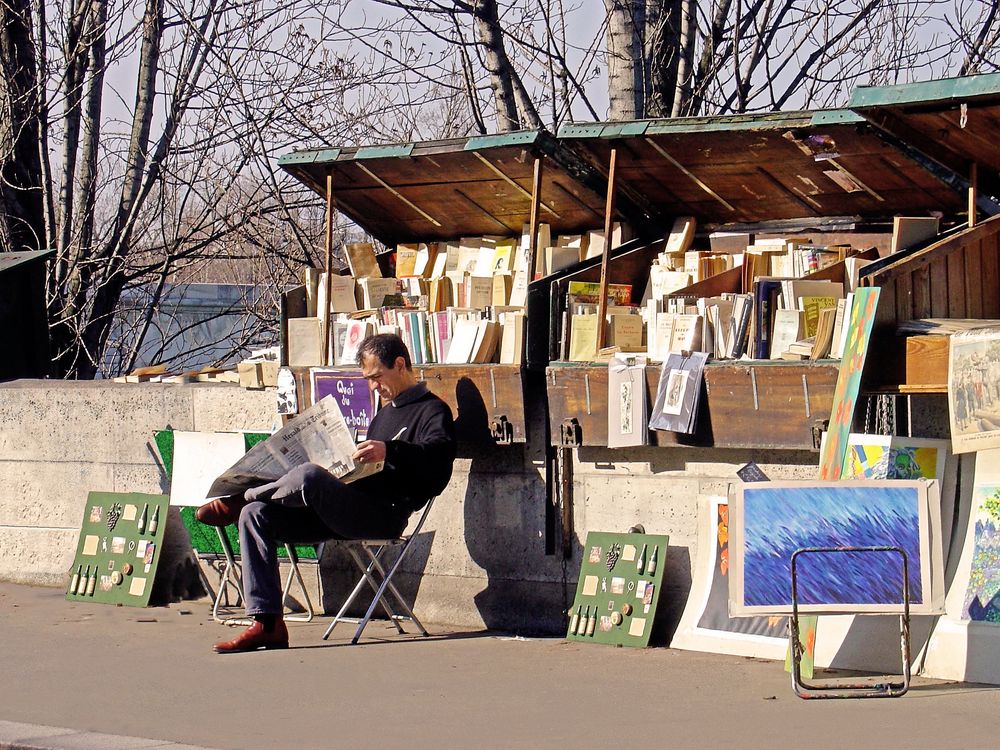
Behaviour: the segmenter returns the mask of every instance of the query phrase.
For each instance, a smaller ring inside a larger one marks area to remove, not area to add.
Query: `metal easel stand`
[[[244,616],[220,616],[220,608],[228,608],[242,605],[243,599],[241,569],[237,561],[230,541],[223,528],[216,529],[225,560],[220,564],[218,588],[213,602],[212,615],[214,621],[231,626],[251,625],[253,620]],[[290,569],[282,591],[283,601],[288,599],[293,582],[297,581],[302,594],[302,600],[305,611],[299,614],[287,615],[283,618],[287,621],[310,622],[314,616],[314,610],[299,567],[299,558],[292,545],[286,543],[285,547],[288,557]],[[229,603],[229,590],[231,586],[235,592],[235,603]]]
[[[910,659],[910,629],[908,559],[904,550],[894,546],[872,546],[868,547],[822,547],[802,548],[795,551],[791,558],[791,590],[792,614],[789,620],[792,663],[791,673],[793,690],[802,699],[890,698],[902,696],[909,690],[911,676]],[[801,679],[800,662],[804,648],[799,637],[799,620],[796,564],[799,556],[806,554],[832,554],[845,552],[874,553],[894,553],[899,555],[902,561],[902,611],[900,615],[900,635],[902,666],[902,681],[864,682],[853,683],[841,682],[823,684],[807,683]]]

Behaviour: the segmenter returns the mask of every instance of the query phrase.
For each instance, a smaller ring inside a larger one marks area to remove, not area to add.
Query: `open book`
[[[255,446],[213,482],[207,497],[212,498],[242,493],[247,489],[274,481],[296,466],[305,463],[315,463],[325,468],[342,481],[349,483],[383,470],[383,462],[368,464],[356,464],[351,457],[355,450],[354,439],[333,396],[327,396],[299,415],[264,441]]]

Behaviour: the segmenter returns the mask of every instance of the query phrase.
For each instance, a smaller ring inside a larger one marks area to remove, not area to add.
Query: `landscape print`
[[[744,615],[788,613],[791,608],[791,556],[796,550],[807,547],[892,546],[903,548],[909,563],[910,606],[917,609],[931,599],[930,556],[927,484],[923,482],[891,481],[816,483],[777,482],[743,487],[732,514],[731,562],[734,576],[730,590],[733,613]],[[902,599],[902,560],[895,553],[846,553],[802,555],[797,565],[800,612],[898,612]]]
[[[974,507],[979,508],[975,520],[975,544],[966,598],[963,608],[963,619],[1000,624],[1000,486],[996,485],[977,486]]]

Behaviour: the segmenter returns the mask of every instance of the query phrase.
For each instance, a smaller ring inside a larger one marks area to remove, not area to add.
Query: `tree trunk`
[[[84,85],[88,63],[86,38],[89,34],[89,3],[83,0],[70,5],[70,21],[64,53],[66,61],[65,85],[66,111],[64,118],[65,138],[63,171],[59,202],[61,228],[59,240],[59,253],[66,253],[72,242],[72,233],[75,220],[75,182],[82,114],[81,110]]]
[[[500,27],[496,0],[475,0],[472,11],[477,38],[484,50],[484,61],[493,91],[497,110],[497,129],[502,132],[517,130],[521,128],[514,82],[516,75],[505,50],[502,31]]]
[[[29,0],[6,0],[0,4],[0,251],[36,250],[45,246],[45,231],[38,143],[39,139],[36,67]]]
[[[80,162],[76,204],[80,211],[76,235],[78,244],[83,252],[88,252],[93,242],[95,214],[97,170],[101,130],[101,122],[106,56],[106,34],[107,12],[106,0],[90,0],[90,19],[88,40],[90,77],[87,84],[83,107],[83,140]]]
[[[645,21],[645,0],[604,0],[608,18],[607,43],[609,109],[609,120],[631,120],[644,117],[647,82],[643,73],[643,37]]]

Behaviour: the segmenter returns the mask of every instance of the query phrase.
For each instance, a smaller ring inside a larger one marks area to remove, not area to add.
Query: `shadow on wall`
[[[565,626],[564,611],[573,595],[565,578],[575,575],[574,562],[568,561],[568,568],[562,568],[560,556],[545,556],[545,506],[546,490],[543,476],[532,463],[533,450],[528,444],[496,445],[488,429],[488,412],[482,395],[472,381],[463,378],[456,385],[457,417],[460,456],[471,459],[464,509],[465,542],[472,560],[486,572],[486,587],[473,598],[480,616],[488,629],[531,635],[563,633]],[[526,402],[525,409],[528,420],[543,411]],[[544,426],[532,424],[528,435],[544,436]],[[573,557],[579,561],[578,542]]]

